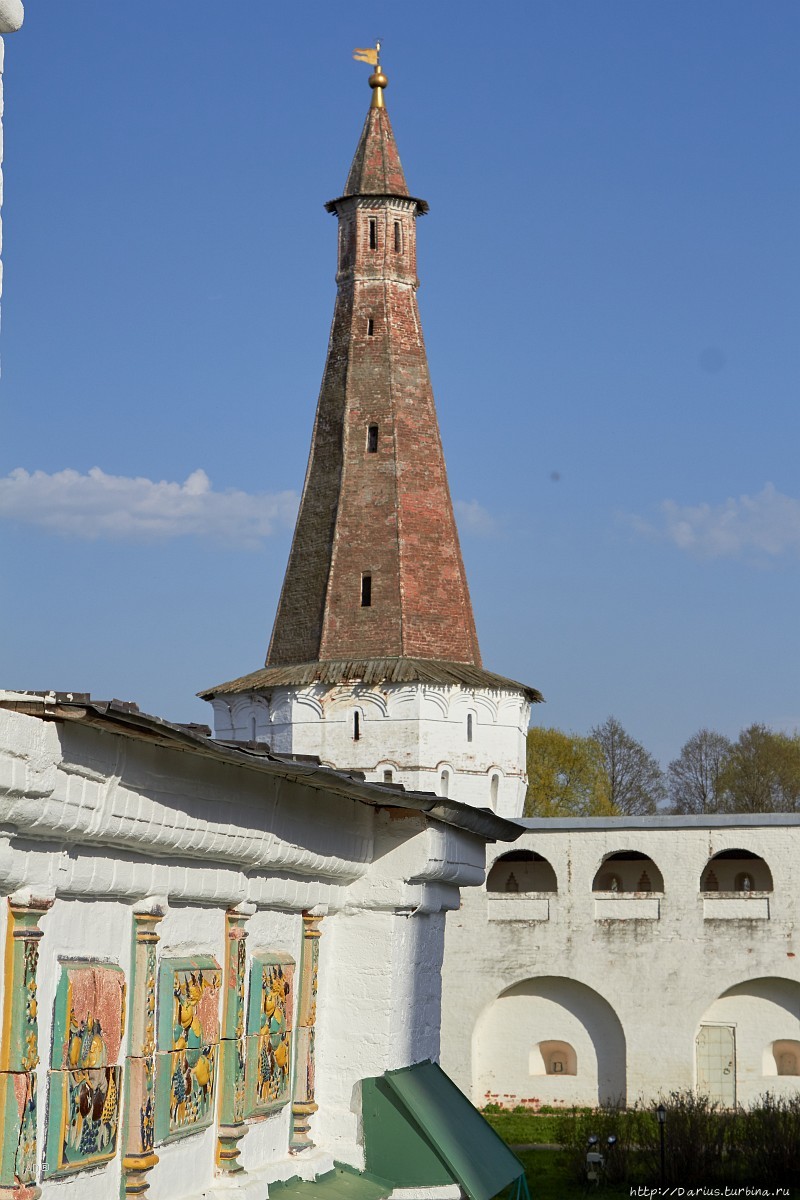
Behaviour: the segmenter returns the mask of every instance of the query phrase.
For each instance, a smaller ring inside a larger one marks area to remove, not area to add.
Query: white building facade
[[[339,1163],[363,1170],[368,1157],[359,1110],[362,1080],[438,1057],[444,915],[459,904],[459,888],[482,880],[486,837],[515,837],[511,824],[452,802],[398,794],[329,772],[222,746],[195,732],[146,717],[128,706],[96,705],[87,698],[4,694],[0,700],[0,930],[6,952],[0,1002],[0,1196],[20,1200],[74,1194],[92,1200],[149,1193],[156,1200],[187,1200],[230,1190],[263,1200],[270,1182],[296,1176],[312,1179]]]
[[[594,1105],[601,1101],[649,1099],[672,1090],[697,1089],[728,1107],[766,1093],[795,1094],[800,1087],[800,817],[770,813],[762,816],[557,819],[523,821],[526,832],[510,851],[492,847],[487,864],[487,885],[467,896],[448,922],[443,981],[442,1066],[477,1105]]]

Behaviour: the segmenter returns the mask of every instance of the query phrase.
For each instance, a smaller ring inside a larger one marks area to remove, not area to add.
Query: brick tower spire
[[[200,693],[213,704],[217,738],[266,744],[275,754],[314,758],[329,767],[362,773],[370,781],[437,793],[510,816],[521,816],[525,792],[526,734],[531,703],[541,699],[538,690],[483,669],[447,480],[416,299],[416,221],[428,205],[409,194],[383,98],[386,83],[375,48],[356,55],[374,64],[372,101],[342,196],[325,206],[339,221],[337,299],[297,523],[265,667]]]
[[[374,86],[373,97],[342,196],[325,206],[339,219],[337,297],[301,504],[266,664],[272,666],[320,661],[412,657],[480,665],[480,653],[445,468],[416,296],[416,218],[428,208],[423,201],[410,197],[382,93],[384,85]]]

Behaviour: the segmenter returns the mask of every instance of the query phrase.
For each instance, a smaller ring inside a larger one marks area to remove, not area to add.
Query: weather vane
[[[383,91],[388,85],[388,80],[381,70],[380,61],[381,40],[376,40],[375,48],[356,48],[353,52],[353,59],[372,65],[375,69],[369,78],[369,85],[373,89],[372,102],[372,108],[384,108]]]

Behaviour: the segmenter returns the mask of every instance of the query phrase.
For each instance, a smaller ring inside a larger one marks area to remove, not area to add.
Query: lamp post
[[[659,1127],[660,1145],[660,1185],[663,1190],[665,1183],[665,1124],[667,1111],[663,1103],[660,1103],[656,1110],[656,1114]]]

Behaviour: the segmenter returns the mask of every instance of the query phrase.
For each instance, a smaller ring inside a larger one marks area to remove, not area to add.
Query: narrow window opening
[[[493,809],[496,809],[499,790],[499,777],[496,773],[491,776],[490,785],[490,802]]]
[[[466,728],[467,740],[468,742],[472,742],[473,738],[473,717],[472,713],[468,713],[467,716]]]
[[[250,727],[251,725],[250,732],[251,736],[250,739],[252,742],[256,742],[256,717],[251,715]]]
[[[370,317],[367,321],[367,337],[374,337],[374,319]]]
[[[402,236],[401,225],[399,221],[394,221],[394,247],[395,253],[402,254]]]
[[[378,425],[368,425],[367,440],[367,453],[376,453],[378,449],[378,433],[379,429]]]
[[[372,577],[368,574],[363,574],[361,581],[361,607],[371,607],[372,595]]]
[[[391,769],[386,769],[383,773],[383,782],[387,784],[392,783],[393,779],[393,773]]]
[[[447,770],[443,770],[441,774],[441,795],[446,798],[449,796],[450,772]]]
[[[353,715],[353,740],[360,740],[360,715],[357,710]]]
[[[373,250],[377,249],[377,218],[369,218],[369,249]]]

